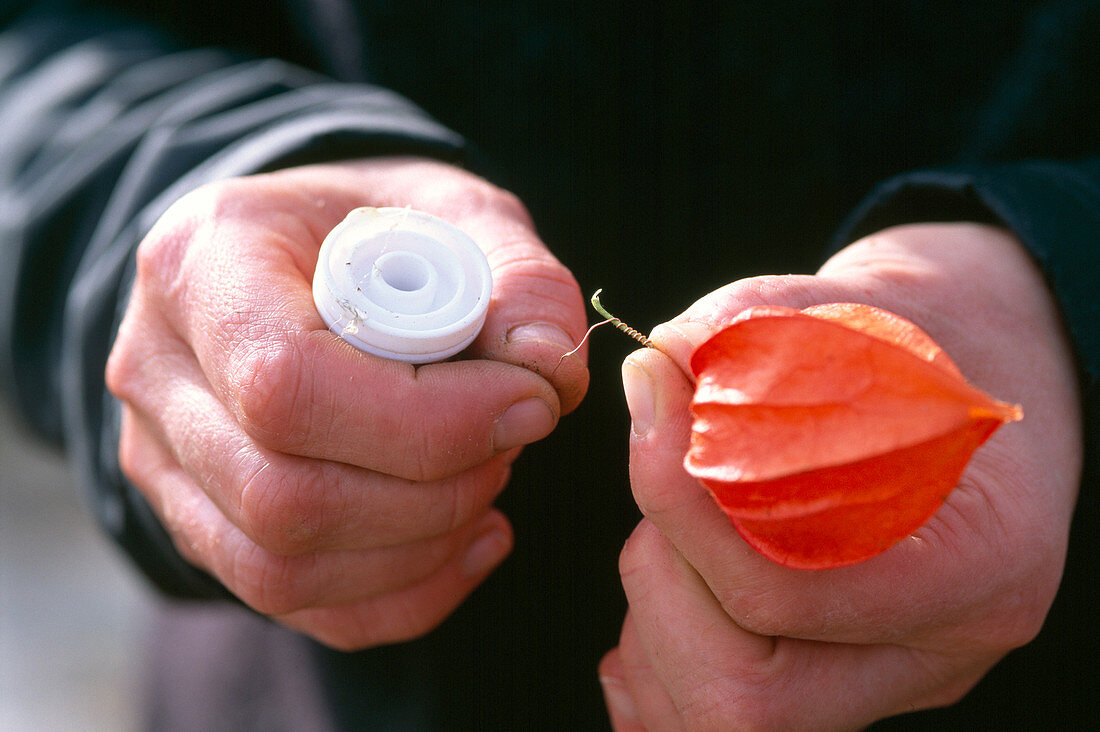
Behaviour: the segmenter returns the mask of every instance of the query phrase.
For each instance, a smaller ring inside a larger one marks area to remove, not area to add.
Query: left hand
[[[1080,472],[1082,441],[1073,364],[1054,301],[1031,260],[1013,236],[1000,228],[973,224],[923,224],[892,228],[850,245],[825,264],[816,276],[763,277],[735,282],[707,296],[651,335],[657,348],[634,352],[623,365],[624,383],[632,419],[630,474],[634,496],[645,517],[624,547],[619,565],[629,606],[618,647],[604,657],[599,672],[615,729],[856,729],[883,717],[958,701],[1006,652],[1028,642],[1039,630],[1059,585]],[[760,303],[801,307],[837,301],[864,302],[896,312],[924,329],[942,346],[972,383],[999,399],[1024,405],[1025,420],[1000,430],[975,455],[957,487],[929,522],[881,555],[852,566],[821,571],[794,570],[769,561],[746,545],[703,486],[685,472],[682,463],[689,441],[693,385],[687,363],[692,350],[743,309]]]

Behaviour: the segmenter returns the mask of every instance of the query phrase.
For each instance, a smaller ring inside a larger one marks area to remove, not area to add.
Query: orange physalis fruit
[[[842,303],[807,308],[759,307],[748,310],[696,349],[690,363],[697,382],[692,408],[694,423],[685,468],[708,488],[743,538],[760,553],[784,565],[806,569],[838,567],[870,558],[909,535],[930,518],[957,483],[973,452],[1002,424],[1022,418],[1021,408],[995,400],[967,383],[958,368],[928,335],[898,315],[866,305]]]

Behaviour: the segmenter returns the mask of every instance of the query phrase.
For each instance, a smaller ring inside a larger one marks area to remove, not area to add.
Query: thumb
[[[493,292],[485,323],[471,350],[474,355],[519,366],[533,371],[549,381],[558,393],[563,414],[574,409],[586,393],[589,379],[584,349],[567,358],[562,358],[580,343],[587,327],[584,299],[573,275],[543,244],[526,215],[487,216],[481,214],[454,222],[474,238],[486,253],[493,275]]]

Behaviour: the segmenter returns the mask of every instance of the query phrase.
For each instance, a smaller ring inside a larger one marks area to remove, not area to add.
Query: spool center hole
[[[430,274],[427,262],[421,257],[401,252],[391,252],[382,256],[375,262],[383,281],[392,288],[406,292],[413,292],[421,289],[428,283]]]

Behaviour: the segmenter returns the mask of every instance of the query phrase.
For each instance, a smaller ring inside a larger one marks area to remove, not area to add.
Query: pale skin
[[[644,518],[621,553],[622,580],[630,606],[619,644],[599,668],[615,729],[852,728],[893,713],[953,701],[998,659],[1036,633],[1058,585],[1082,455],[1071,358],[1049,292],[1018,243],[999,228],[972,225],[930,225],[895,228],[846,248],[812,277],[765,277],[737,282],[707,296],[651,335],[659,350],[639,350],[623,366],[631,418],[631,484]],[[213,184],[183,198],[167,212],[139,248],[137,281],[107,371],[107,384],[125,405],[120,458],[126,474],[149,501],[183,555],[259,612],[337,649],[357,649],[416,638],[439,624],[504,559],[513,544],[510,524],[493,506],[523,445],[545,437],[580,401],[589,381],[583,357],[562,359],[587,329],[584,301],[571,274],[548,252],[516,197],[465,172],[438,162],[404,158],[313,166]],[[974,383],[1001,399],[1024,404],[1025,420],[1001,430],[978,454],[944,509],[912,537],[865,564],[821,573],[785,569],[752,552],[682,465],[690,428],[687,356],[714,328],[746,307],[764,303],[796,306],[839,300],[866,302],[898,312],[930,332]],[[414,206],[460,225],[484,247],[495,275],[494,297],[482,335],[461,359],[417,368],[364,355],[328,332],[312,305],[310,281],[320,241],[349,209],[362,206]]]
[[[582,355],[557,368],[561,353],[574,347],[586,328],[583,298],[572,276],[541,243],[524,208],[515,197],[451,165],[416,159],[378,159],[307,167],[213,184],[182,198],[165,214],[139,247],[137,282],[107,368],[107,385],[125,404],[120,454],[124,471],[149,501],[185,558],[217,578],[250,607],[335,648],[357,649],[419,637],[443,620],[508,554],[513,540],[509,522],[493,505],[522,446],[546,436],[583,397],[589,380]],[[495,287],[485,327],[461,360],[415,367],[362,354],[328,331],[312,304],[311,279],[321,240],[350,209],[363,206],[412,206],[453,222],[480,243],[493,269]]]
[[[1032,262],[1008,231],[978,224],[926,224],[891,228],[842,249],[813,276],[762,277],[736,282],[708,295],[651,334],[656,347],[631,354],[622,369],[632,420],[630,472],[633,494],[645,517],[623,548],[619,566],[629,606],[618,647],[607,654],[598,669],[615,730],[857,729],[885,716],[957,701],[1008,651],[1029,641],[1038,631],[1059,585],[1081,464],[1080,418],[1071,356],[1051,296]],[[995,396],[1024,405],[1025,420],[1002,429],[977,453],[948,501],[926,525],[881,555],[850,567],[813,572],[785,568],[758,555],[741,539],[702,486],[685,473],[682,462],[689,440],[690,350],[744,308],[765,303],[801,307],[829,301],[864,302],[891,310],[919,324],[951,355],[969,380]]]

